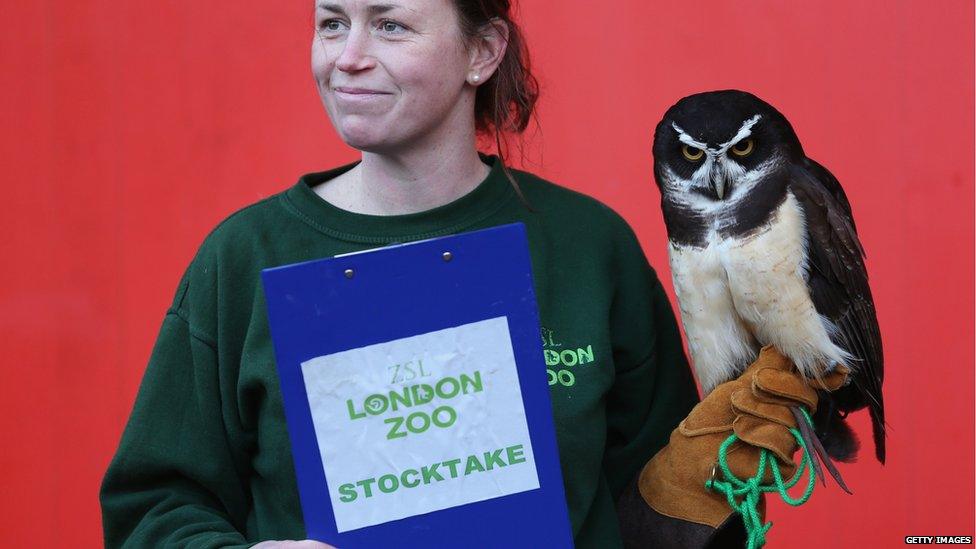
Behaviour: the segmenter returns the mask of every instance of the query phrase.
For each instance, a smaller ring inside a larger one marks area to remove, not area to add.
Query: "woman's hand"
[[[254,549],[336,549],[334,546],[321,542],[313,540],[303,540],[299,541],[289,540],[272,540],[259,543],[251,547]]]

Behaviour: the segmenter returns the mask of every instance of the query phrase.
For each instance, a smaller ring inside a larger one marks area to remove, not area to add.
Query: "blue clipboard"
[[[573,547],[558,454],[525,226],[519,223],[262,270],[262,276],[307,536],[340,547]]]

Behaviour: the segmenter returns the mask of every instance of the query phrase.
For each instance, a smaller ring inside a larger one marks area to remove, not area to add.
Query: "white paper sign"
[[[314,358],[302,363],[302,373],[339,533],[443,509],[539,488],[506,316]]]

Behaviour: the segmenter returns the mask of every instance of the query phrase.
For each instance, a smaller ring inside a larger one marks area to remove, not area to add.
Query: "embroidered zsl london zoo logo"
[[[553,330],[543,326],[541,330],[544,357],[547,368],[548,382],[550,386],[559,384],[568,388],[576,384],[576,374],[572,371],[577,367],[590,364],[595,360],[592,345],[588,344],[584,347],[568,345],[557,341]]]

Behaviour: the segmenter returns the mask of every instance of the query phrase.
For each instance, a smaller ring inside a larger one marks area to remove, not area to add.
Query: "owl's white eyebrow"
[[[674,130],[678,133],[678,139],[683,143],[690,146],[695,147],[704,151],[707,149],[707,145],[704,143],[695,140],[674,122],[672,122],[672,126]]]
[[[730,140],[720,145],[720,149],[724,150],[750,135],[751,135],[751,128],[761,119],[761,114],[757,114],[745,121],[744,121],[736,135]]]

